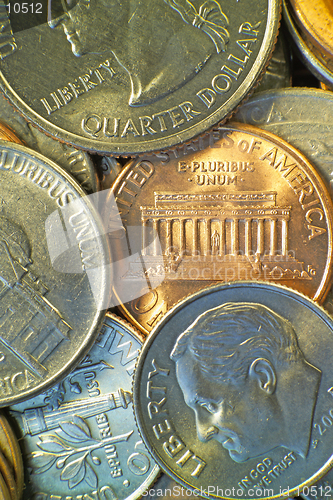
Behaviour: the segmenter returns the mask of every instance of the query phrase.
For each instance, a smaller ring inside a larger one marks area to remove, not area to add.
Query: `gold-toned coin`
[[[15,132],[6,125],[4,123],[0,122],[0,139],[18,144],[24,145],[24,144],[15,133]]]
[[[5,481],[3,477],[0,472],[0,500],[12,500],[11,496],[9,492]]]
[[[169,309],[182,298],[210,284],[244,279],[272,281],[292,287],[319,301],[323,299],[329,286],[332,256],[332,203],[325,184],[316,171],[303,155],[278,137],[250,126],[233,124],[214,130],[211,135],[165,154],[146,156],[129,164],[116,179],[110,198],[115,198],[121,217],[123,228],[110,227],[111,245],[115,265],[114,291],[123,314],[145,333],[149,332]],[[112,216],[109,223],[115,225]]]
[[[298,54],[304,63],[305,65],[318,80],[323,82],[328,85],[333,85],[332,63],[328,57],[323,57],[322,53],[306,38],[301,34],[298,28],[291,12],[290,13],[291,8],[287,0],[283,0],[283,9],[284,19],[294,43],[297,48]]]
[[[324,90],[332,91],[333,89],[333,87],[326,84],[324,82],[320,82],[320,88]]]
[[[294,17],[300,30],[306,38],[310,40],[313,45],[324,55],[332,59],[333,57],[333,3],[329,0],[289,0],[292,7]]]
[[[0,449],[0,472],[2,475],[8,488],[12,500],[18,500],[19,498],[16,484],[13,471],[10,466],[8,462],[3,454]]]
[[[23,490],[24,482],[24,473],[22,456],[18,441],[11,426],[3,412],[0,412],[0,448],[5,458],[14,471],[14,475],[16,484],[17,492],[17,497],[21,498]]]

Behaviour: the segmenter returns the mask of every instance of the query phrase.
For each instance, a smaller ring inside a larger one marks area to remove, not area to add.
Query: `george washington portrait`
[[[130,82],[129,95],[129,106],[139,106],[152,103],[178,89],[195,76],[208,62],[214,55],[225,51],[229,39],[228,26],[229,22],[227,16],[223,13],[219,2],[215,0],[194,0],[192,4],[189,0],[49,0],[48,23],[51,28],[62,27],[75,57],[82,57],[87,54],[95,54],[112,53],[118,62],[128,74]]]

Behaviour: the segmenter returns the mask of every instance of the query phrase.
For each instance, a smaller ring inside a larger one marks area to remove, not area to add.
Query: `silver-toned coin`
[[[81,360],[92,344],[102,321],[109,297],[109,256],[103,228],[97,213],[89,199],[73,178],[54,163],[37,153],[23,146],[1,141],[0,146],[0,324],[0,406],[9,405],[29,397],[55,383],[68,372]]]
[[[93,152],[120,155],[127,155],[167,148],[200,134],[229,115],[253,87],[264,69],[274,46],[279,23],[280,3],[276,0],[245,0],[228,5],[221,0],[159,0],[106,2],[79,0],[67,4],[55,1],[43,2],[43,14],[48,23],[31,27],[29,17],[7,12],[5,1],[1,0],[0,7],[6,28],[6,41],[1,48],[1,87],[6,96],[29,121],[33,121],[40,129],[62,141]]]
[[[262,92],[266,90],[273,89],[282,88],[291,86],[291,53],[289,45],[287,42],[285,31],[281,30],[277,38],[276,44],[269,63],[265,72],[259,84],[254,93]]]
[[[117,159],[113,157],[104,156],[101,160],[99,170],[101,173],[101,189],[103,190],[111,188],[116,178],[123,168],[121,163]]]
[[[142,338],[130,325],[114,315],[107,314],[96,342],[81,364],[60,383],[42,395],[10,408],[11,414],[18,426],[26,470],[26,480],[25,499],[50,500],[56,498],[94,499],[99,500],[120,499],[134,499],[140,497],[157,477],[159,470],[147,451],[136,428],[132,407],[132,377],[137,356],[142,344]]]
[[[333,475],[332,470],[326,474],[318,481],[313,485],[309,487],[306,486],[300,489],[299,496],[307,500],[330,500],[333,495]]]
[[[165,474],[162,474],[149,490],[143,493],[143,499],[151,500],[155,500],[157,497],[159,500],[180,499],[178,500],[189,499],[194,500],[196,499],[201,500],[202,497],[194,495],[193,491],[186,488],[175,481],[172,478]]]
[[[55,140],[41,132],[34,126],[26,121],[5,98],[0,92],[0,121],[4,123],[15,131],[18,137],[29,147],[42,154],[51,160],[57,163],[74,177],[85,191],[90,192],[96,192],[99,188],[99,183],[93,162],[88,153],[79,150]]]
[[[198,494],[214,498],[269,498],[296,495],[299,487],[311,484],[329,469],[332,462],[333,430],[327,426],[327,433],[323,436],[323,420],[333,418],[333,396],[331,361],[333,353],[333,319],[310,299],[285,287],[263,283],[239,282],[207,288],[188,297],[167,313],[148,338],[139,357],[134,379],[134,409],[141,434],[157,463],[175,479]]]
[[[333,170],[332,166],[333,152],[333,127],[332,123],[333,109],[333,96],[332,92],[308,88],[286,88],[267,91],[254,96],[239,108],[234,118],[237,121],[258,126],[279,136],[301,151],[317,169],[320,174],[333,189]]]

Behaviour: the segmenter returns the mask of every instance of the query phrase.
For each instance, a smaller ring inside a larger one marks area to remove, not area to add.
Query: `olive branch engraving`
[[[92,438],[90,429],[87,423],[80,417],[74,414],[73,421],[65,421],[58,424],[61,429],[53,434],[46,434],[39,437],[40,441],[37,444],[41,451],[35,451],[30,454],[28,458],[32,463],[32,473],[39,474],[46,472],[55,464],[57,469],[62,469],[60,475],[60,479],[64,481],[68,481],[68,487],[73,488],[84,480],[91,488],[97,488],[98,480],[96,473],[93,466],[97,466],[101,464],[101,460],[93,452],[108,445],[128,440],[133,431],[120,435],[99,439]]]

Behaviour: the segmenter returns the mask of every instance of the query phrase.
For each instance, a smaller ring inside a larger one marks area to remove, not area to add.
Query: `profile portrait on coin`
[[[153,103],[182,86],[199,72],[213,55],[225,51],[229,38],[228,28],[229,21],[217,0],[207,0],[200,3],[198,9],[188,0],[150,0],[142,1],[86,0],[49,0],[48,23],[52,29],[61,24],[72,49],[73,54],[79,57],[88,54],[100,54],[111,51],[119,64],[128,72],[131,87],[129,105],[136,106]]]
[[[204,312],[178,337],[170,356],[176,364],[176,375],[186,403],[195,413],[196,429],[199,440],[205,442],[215,439],[227,450],[231,459],[238,463],[257,457],[277,447],[284,447],[296,453],[303,458],[307,456],[310,444],[312,423],[321,376],[321,371],[306,360],[299,346],[294,328],[288,320],[261,304],[244,302],[230,302]]]

